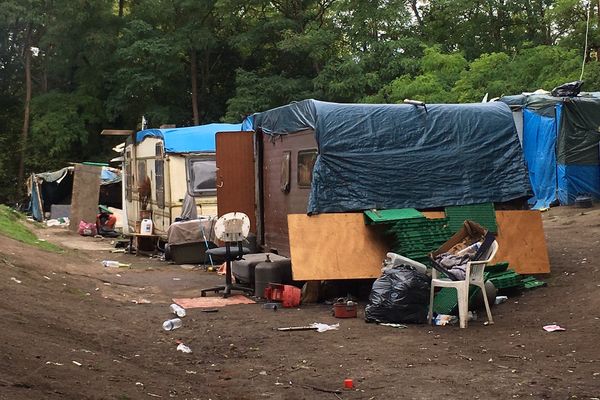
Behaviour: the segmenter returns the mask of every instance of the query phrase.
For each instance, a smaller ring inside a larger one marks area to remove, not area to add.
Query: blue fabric
[[[600,166],[596,165],[570,165],[558,164],[557,172],[558,182],[558,199],[562,205],[574,204],[576,196],[585,195],[590,195],[596,199],[600,199]]]
[[[114,172],[105,167],[102,167],[101,176],[101,184],[107,185],[106,184],[116,183],[121,181],[121,175]]]
[[[30,210],[34,219],[37,221],[41,222],[44,220],[43,211],[40,209],[39,204],[37,200],[39,196],[38,191],[38,185],[34,183],[32,186],[32,190],[30,198]]]
[[[319,153],[315,164],[307,213],[359,211],[369,209],[424,208],[506,201],[530,195],[531,190],[521,148],[509,107],[502,102],[467,104],[434,104],[423,107],[406,104],[341,104],[307,100],[254,115],[254,128],[268,134],[288,134],[314,128]]]
[[[136,137],[136,142],[140,142],[147,137],[154,137],[163,139],[164,143],[164,149],[166,153],[214,152],[216,151],[215,134],[219,132],[242,131],[242,124],[213,123],[211,124],[181,128],[161,129],[148,129],[137,132]]]
[[[241,128],[242,131],[251,131],[255,128],[253,126],[254,118],[251,114],[250,116],[248,116],[242,121]]]
[[[523,109],[523,148],[525,160],[528,168],[530,180],[534,195],[529,201],[533,209],[540,209],[549,208],[551,203],[556,200],[557,183],[556,178],[556,160],[555,149],[557,133],[557,122],[556,118],[541,115],[536,112],[529,109]],[[557,104],[557,114],[560,108]]]

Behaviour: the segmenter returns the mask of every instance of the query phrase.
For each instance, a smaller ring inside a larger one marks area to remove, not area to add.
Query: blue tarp
[[[314,168],[308,208],[308,213],[356,211],[369,209],[414,208],[426,208],[492,202],[502,202],[530,195],[531,190],[522,152],[509,107],[505,103],[427,105],[426,109],[412,105],[337,104],[312,100],[307,100],[254,115],[254,128],[271,135],[286,134],[314,128],[319,153]]]
[[[147,137],[154,137],[163,139],[165,152],[170,153],[212,152],[215,152],[216,147],[215,142],[215,134],[219,132],[242,131],[242,124],[213,123],[211,124],[181,128],[159,129],[148,129],[137,132],[136,137],[136,142],[141,142]]]
[[[116,183],[121,182],[121,175],[120,170],[118,173],[106,167],[102,167],[101,176],[101,184],[105,185],[108,184]]]
[[[596,165],[570,165],[558,164],[557,168],[558,190],[558,197],[560,204],[573,204],[577,196],[585,195],[589,195],[596,199],[600,199],[600,166]]]
[[[566,205],[574,203],[576,197],[582,195],[590,195],[600,200],[600,157],[599,147],[600,106],[599,93],[594,92],[575,97],[555,97],[548,95],[523,95],[502,97],[501,102],[522,107],[524,124],[523,147],[535,196],[534,208],[544,208],[557,198],[560,204]]]
[[[551,203],[555,201],[557,196],[556,158],[555,149],[557,134],[557,122],[555,117],[543,116],[532,110],[523,109],[523,146],[524,156],[528,167],[530,180],[534,195],[529,201],[533,209],[538,209],[549,208]],[[555,107],[560,108],[560,104]]]

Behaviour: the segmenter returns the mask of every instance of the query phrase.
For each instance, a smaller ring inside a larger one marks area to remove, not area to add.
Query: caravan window
[[[310,188],[312,180],[313,171],[317,156],[317,149],[311,149],[309,150],[303,150],[298,152],[298,159],[297,178],[298,186],[304,188]]]
[[[164,209],[165,205],[164,179],[164,167],[163,150],[162,143],[156,143],[155,150],[156,159],[155,160],[155,170],[156,198],[158,208]]]
[[[202,158],[189,158],[187,165],[188,191],[192,196],[209,195],[216,195],[216,163],[214,159],[206,158],[207,157]]]

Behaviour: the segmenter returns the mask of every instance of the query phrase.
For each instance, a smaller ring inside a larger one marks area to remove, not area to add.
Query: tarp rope
[[[583,79],[585,64],[587,56],[588,40],[589,27],[590,17],[591,1],[589,1],[587,7],[587,17],[586,28],[585,41],[583,58],[581,72],[579,80]],[[599,8],[600,6],[600,0],[599,2]]]

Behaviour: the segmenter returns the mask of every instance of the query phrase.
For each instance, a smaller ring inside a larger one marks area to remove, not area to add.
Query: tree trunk
[[[25,81],[26,89],[24,105],[24,112],[22,132],[21,132],[19,164],[17,180],[17,196],[20,201],[23,193],[24,175],[24,167],[25,161],[30,119],[30,105],[32,93],[31,64],[32,55],[30,47],[31,47],[31,27],[29,27],[27,31],[24,50],[25,66]]]
[[[410,7],[416,19],[421,32],[422,34],[423,32],[423,21],[418,8],[417,4],[417,0],[410,0],[409,3],[410,3]]]
[[[121,17],[123,16],[124,10],[124,6],[125,0],[119,0],[118,7],[118,16]]]
[[[195,49],[191,49],[190,60],[191,88],[192,102],[192,106],[194,125],[199,125],[200,123],[198,104],[198,87],[197,76],[198,72],[197,67],[197,53]]]

